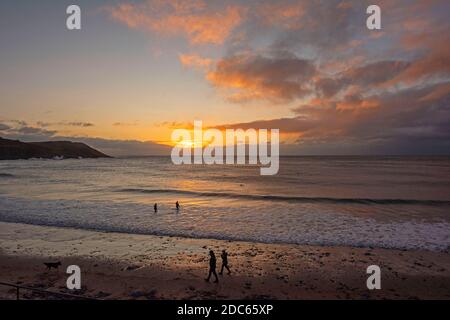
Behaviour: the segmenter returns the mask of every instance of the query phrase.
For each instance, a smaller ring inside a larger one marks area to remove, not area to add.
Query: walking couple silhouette
[[[209,270],[208,277],[204,280],[208,282],[210,281],[211,275],[215,275],[215,281],[213,282],[217,283],[218,281],[218,277],[216,271],[216,259],[215,254],[213,250],[210,250],[209,253],[210,257],[209,266]],[[231,274],[231,272],[228,265],[228,254],[226,250],[222,250],[221,259],[222,257],[222,263],[221,270],[219,274],[220,275],[224,274],[223,273],[224,268],[228,269],[228,274]]]

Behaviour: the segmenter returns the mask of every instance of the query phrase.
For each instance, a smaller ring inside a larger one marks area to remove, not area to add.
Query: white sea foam
[[[382,221],[372,218],[333,212],[332,209],[317,205],[286,204],[282,207],[272,208],[265,203],[237,204],[232,201],[224,202],[219,207],[209,208],[204,204],[194,204],[183,207],[181,212],[177,213],[168,203],[161,203],[159,213],[154,214],[151,206],[139,203],[99,201],[55,200],[34,200],[0,196],[0,221],[88,229],[111,232],[181,236],[186,237],[223,239],[273,243],[286,243],[339,246],[375,247],[434,250],[447,250],[450,246],[450,224],[446,221],[428,221],[413,219],[406,221]]]

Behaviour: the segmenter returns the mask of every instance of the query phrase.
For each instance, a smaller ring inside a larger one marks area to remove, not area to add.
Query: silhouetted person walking
[[[208,282],[212,274],[214,275],[216,280],[213,282],[217,283],[218,281],[218,277],[216,271],[216,258],[214,253],[211,249],[209,252],[210,258],[210,262],[209,260],[210,267],[208,277],[204,280]]]
[[[157,206],[157,203],[155,203],[154,206],[154,211],[156,214],[158,210]]]
[[[224,274],[223,273],[224,268],[226,268],[228,270],[228,274],[231,274],[231,272],[228,265],[228,252],[227,254],[226,250],[222,250],[221,259],[222,257],[222,263],[221,270],[219,274],[220,275]]]
[[[180,208],[179,202],[177,200],[176,202],[176,210],[178,211]]]

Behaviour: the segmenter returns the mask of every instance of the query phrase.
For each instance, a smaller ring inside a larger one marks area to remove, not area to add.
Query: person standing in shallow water
[[[154,212],[157,213],[158,208],[157,207],[157,203],[155,203],[154,206]]]
[[[208,282],[212,274],[215,276],[215,281],[213,282],[217,283],[218,281],[218,277],[216,271],[216,258],[214,252],[211,250],[209,251],[210,259],[209,263],[210,265],[208,277],[204,280]]]
[[[180,207],[179,203],[180,202],[176,201],[176,210],[179,211]]]
[[[229,276],[231,273],[231,272],[228,265],[228,252],[227,254],[226,250],[222,250],[221,259],[222,257],[222,263],[221,270],[219,274],[219,275],[223,275],[223,271],[225,267],[228,271]]]

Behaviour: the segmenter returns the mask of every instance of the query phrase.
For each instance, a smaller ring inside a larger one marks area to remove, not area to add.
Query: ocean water
[[[114,232],[252,241],[257,242],[437,250],[448,250],[450,246],[450,157],[281,157],[280,172],[275,176],[260,176],[258,166],[241,166],[173,165],[169,157],[144,157],[137,158],[62,160],[25,160],[0,162],[0,221],[64,227]],[[181,211],[175,210],[175,200],[181,203]],[[158,203],[158,213],[153,212],[153,203]]]

